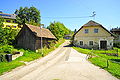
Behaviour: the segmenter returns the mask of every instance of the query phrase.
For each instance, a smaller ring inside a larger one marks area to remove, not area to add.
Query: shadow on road
[[[63,47],[73,47],[73,45],[71,44],[67,45]]]

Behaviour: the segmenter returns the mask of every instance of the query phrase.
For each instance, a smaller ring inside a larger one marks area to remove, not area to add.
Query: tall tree
[[[50,24],[47,28],[55,35],[57,39],[63,38],[64,36],[65,35],[70,33],[70,30],[68,28],[67,29],[63,23],[53,21],[55,22],[51,23]]]
[[[17,15],[16,18],[17,21],[19,25],[26,23],[34,25],[39,25],[41,20],[40,17],[40,11],[36,8],[32,6],[33,7],[27,8],[29,7],[23,7],[25,8],[21,7],[20,7],[18,11],[16,8],[15,14]]]

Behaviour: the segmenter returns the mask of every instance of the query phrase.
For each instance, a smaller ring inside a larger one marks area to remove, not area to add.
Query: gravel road
[[[26,66],[24,66],[17,68],[12,71],[1,76],[0,75],[0,80],[119,80],[111,75],[111,74],[104,70],[92,64],[88,61],[86,59],[86,55],[84,54],[82,54],[73,49],[73,48],[65,46],[66,45],[70,44],[69,43],[67,40],[65,43],[60,46],[60,47],[53,51],[48,55],[42,58],[31,62],[26,64]]]

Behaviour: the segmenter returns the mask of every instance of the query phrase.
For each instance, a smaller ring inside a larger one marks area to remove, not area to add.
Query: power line
[[[81,16],[76,17],[78,16],[74,17],[42,17],[42,18],[55,19],[63,19],[76,18],[86,18],[93,17],[95,19],[96,14],[95,11],[94,11],[91,16],[83,16],[79,17]]]
[[[63,18],[67,18],[65,19],[69,18],[67,19],[72,18],[87,18],[92,16],[83,16],[81,17],[41,17],[44,18],[54,18],[52,19],[61,18],[59,19]]]

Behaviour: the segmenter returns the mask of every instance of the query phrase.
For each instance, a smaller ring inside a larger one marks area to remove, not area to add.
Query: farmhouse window
[[[83,41],[80,41],[80,45],[83,45]]]
[[[6,20],[6,22],[12,22],[10,20]]]
[[[98,29],[94,29],[94,33],[98,33]]]
[[[16,26],[13,27],[16,28]]]
[[[6,25],[6,27],[10,27],[10,25]]]
[[[85,29],[85,33],[88,33],[89,31],[89,29]]]
[[[89,41],[89,45],[93,45],[93,41]]]

